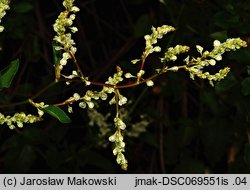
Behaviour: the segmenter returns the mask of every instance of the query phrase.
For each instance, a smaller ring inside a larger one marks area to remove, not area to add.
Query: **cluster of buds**
[[[209,72],[203,72],[203,68],[207,66],[212,66],[216,65],[217,61],[221,61],[222,60],[222,56],[225,52],[230,51],[234,51],[241,48],[242,47],[246,47],[247,43],[239,38],[231,38],[222,43],[220,42],[221,41],[215,40],[213,44],[214,46],[213,50],[211,52],[207,51],[203,51],[203,47],[202,47],[198,45],[196,46],[197,50],[201,55],[201,57],[191,59],[188,57],[184,60],[186,63],[185,70],[187,70],[190,74],[190,76],[193,80],[195,76],[196,76],[203,79],[208,79],[210,84],[213,86],[213,82],[215,81],[219,81],[224,78],[228,73],[231,70],[227,67],[226,67],[222,69],[218,72],[214,74],[210,74]]]
[[[64,0],[63,4],[66,10],[60,13],[53,26],[55,33],[56,31],[56,37],[55,35],[54,40],[57,44],[57,45],[54,50],[63,50],[64,52],[60,61],[59,67],[60,71],[67,63],[67,60],[71,58],[71,54],[75,54],[77,49],[74,47],[75,43],[73,39],[71,37],[71,33],[74,33],[78,31],[77,27],[72,26],[75,18],[75,13],[79,11],[80,10],[77,6],[73,6],[74,0]]]
[[[97,142],[97,146],[106,147],[108,146],[108,142],[106,139],[106,137],[110,134],[111,134],[112,125],[109,121],[108,123],[108,118],[109,118],[111,114],[109,113],[108,113],[105,115],[102,114],[104,113],[100,113],[95,109],[89,109],[87,112],[89,120],[89,126],[94,126],[98,127],[99,133],[98,131],[98,136],[99,138]]]
[[[41,117],[36,116],[29,114],[27,115],[23,112],[19,113],[15,113],[14,116],[4,116],[4,115],[0,113],[0,125],[5,124],[3,123],[7,124],[10,129],[14,129],[17,125],[17,127],[21,128],[23,127],[23,123],[32,123],[43,120],[41,118]],[[16,126],[15,125],[16,123]]]
[[[175,28],[171,26],[167,25],[163,25],[163,26],[155,28],[156,27],[153,27],[151,28],[152,32],[150,35],[146,35],[144,36],[145,42],[146,44],[145,49],[141,57],[141,59],[135,59],[131,61],[134,65],[135,64],[140,61],[145,59],[148,55],[153,53],[154,52],[160,52],[161,50],[162,49],[158,46],[154,46],[154,44],[156,44],[158,40],[159,39],[163,38],[164,35],[170,32],[175,30]]]
[[[179,54],[188,52],[190,48],[187,46],[179,45],[174,46],[176,47],[172,47],[168,48],[168,49],[165,53],[163,58],[161,58],[161,62],[164,62],[162,63],[169,61],[176,61],[177,59],[177,55],[179,55]]]
[[[150,35],[145,35],[144,38],[146,41],[146,45],[145,50],[142,56],[144,57],[149,55],[150,54],[154,52],[160,52],[161,50],[162,49],[158,46],[154,46],[156,47],[152,46],[157,43],[157,40],[162,38],[163,36],[169,32],[174,31],[175,29],[174,27],[166,25],[163,25],[163,26],[155,28],[156,27],[152,27],[152,34]]]
[[[0,22],[1,24],[1,20],[6,14],[6,10],[8,10],[11,8],[9,6],[10,0],[1,0],[0,3]],[[4,29],[4,27],[0,25],[0,31],[1,33]]]
[[[123,153],[124,151],[125,153],[125,144],[123,135],[121,134],[122,132],[126,127],[125,123],[118,117],[115,117],[114,122],[117,129],[113,135],[109,137],[109,141],[114,143],[113,154],[118,157],[116,157],[116,162],[120,165],[122,169],[127,170],[128,162],[125,157]]]

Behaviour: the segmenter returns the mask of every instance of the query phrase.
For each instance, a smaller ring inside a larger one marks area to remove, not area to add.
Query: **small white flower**
[[[144,38],[146,41],[150,40],[151,38],[151,36],[149,35],[145,35]]]
[[[78,75],[77,71],[73,70],[72,73],[72,75],[78,76]]]
[[[116,104],[115,97],[113,97],[109,102],[110,105],[115,104]]]
[[[168,70],[176,72],[179,70],[178,66],[174,66],[168,69]]]
[[[74,93],[73,96],[74,100],[77,101],[80,99],[80,95],[78,93]]]
[[[77,27],[72,27],[70,28],[72,33],[74,33],[78,31]]]
[[[209,61],[208,59],[209,64],[213,66],[217,63],[216,62],[214,59],[210,59]]]
[[[121,95],[120,95],[118,104],[121,106],[127,103],[127,98]]]
[[[141,60],[139,59],[135,59],[130,62],[133,64],[135,64]]]
[[[85,85],[88,86],[92,83],[91,82],[87,80],[85,80]]]
[[[134,76],[130,73],[126,73],[125,76],[125,78],[135,78],[135,76]]]
[[[89,104],[88,105],[88,106],[90,109],[94,108],[94,103],[90,101],[85,103]]]
[[[154,85],[154,82],[151,80],[147,80],[149,81],[146,81],[147,86],[149,86],[150,87]]]
[[[4,29],[4,27],[2,26],[0,26],[0,31],[1,33]]]
[[[40,109],[38,109],[38,113],[39,117],[42,117],[44,115],[44,111]]]
[[[114,134],[113,135],[109,137],[109,141],[111,142],[115,142],[116,138],[116,133]]]
[[[126,124],[118,117],[115,117],[114,120],[116,127],[121,128],[119,129],[124,130],[126,128]]]
[[[215,40],[213,43],[214,47],[217,47],[221,45],[221,42],[219,40]]]
[[[75,6],[73,6],[71,10],[73,12],[77,12],[81,10],[77,7]]]
[[[84,109],[85,107],[86,109],[86,103],[84,102],[80,102],[79,105],[79,107]]]
[[[216,59],[218,61],[222,60],[222,56],[219,54],[215,56],[214,59]]]
[[[103,100],[107,100],[108,96],[106,93],[102,93],[100,96],[101,99]]]
[[[12,125],[9,125],[9,127],[11,130],[15,129],[15,127],[12,123]]]
[[[73,108],[70,106],[68,106],[68,113],[73,113]]]
[[[162,49],[158,46],[154,47],[154,49],[155,52],[160,52],[161,50]]]
[[[137,77],[140,78],[141,78],[141,76],[145,74],[145,71],[144,70],[140,70],[137,74]]]
[[[20,128],[24,127],[23,126],[23,123],[19,122],[17,122],[17,126]]]
[[[64,66],[67,64],[67,59],[63,58],[60,60],[60,64]]]
[[[199,46],[201,45],[196,45],[197,50],[201,55],[203,51],[203,47]]]

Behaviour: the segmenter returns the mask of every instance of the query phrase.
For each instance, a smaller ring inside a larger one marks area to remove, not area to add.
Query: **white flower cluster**
[[[78,93],[74,93],[72,97],[71,97],[66,101],[72,102],[70,101],[74,102],[79,101],[79,107],[83,109],[87,108],[87,105],[90,109],[94,108],[95,104],[94,105],[93,99],[96,100],[100,100],[98,99],[105,100],[106,100],[108,96],[105,92],[101,91],[100,92],[96,91],[94,91],[88,90],[85,94],[85,95],[81,97]],[[73,111],[71,106],[68,106],[68,112],[70,113],[74,112]]]
[[[108,142],[106,139],[109,134],[111,134],[111,130],[112,124],[111,125],[109,121],[108,123],[108,118],[109,118],[111,114],[109,113],[108,113],[105,115],[104,116],[101,112],[100,114],[96,109],[89,109],[87,112],[89,120],[90,120],[89,123],[90,126],[98,127],[99,133],[98,131],[98,136],[99,138],[97,142],[97,146],[106,147],[108,146]]]
[[[146,129],[149,125],[151,122],[148,118],[144,118],[144,116],[140,116],[142,117],[142,120],[138,122],[131,125],[131,129],[126,133],[127,136],[136,138],[139,137],[140,134],[146,131]]]
[[[145,35],[144,37],[146,45],[145,49],[141,57],[141,59],[135,59],[131,61],[133,65],[134,64],[135,64],[141,60],[145,60],[145,59],[148,55],[153,53],[154,52],[160,52],[161,50],[162,49],[158,46],[154,46],[156,47],[152,46],[157,43],[157,40],[162,38],[163,36],[169,32],[173,31],[176,29],[173,27],[168,25],[164,25],[156,28],[154,27],[151,28],[152,32],[153,33],[149,35]]]
[[[8,10],[11,8],[9,6],[10,0],[0,0],[0,22],[1,24],[1,20],[6,14],[6,10]],[[1,33],[4,29],[4,27],[0,25],[0,31]]]
[[[29,100],[29,101],[33,106],[37,108],[38,113],[39,117],[42,117],[44,114],[43,108],[49,105],[45,105],[45,103],[43,102],[38,103],[34,102],[30,99]]]
[[[10,129],[14,129],[17,125],[17,127],[21,128],[23,127],[23,123],[32,123],[43,120],[41,118],[30,114],[26,115],[26,114],[22,112],[20,113],[15,113],[14,116],[4,116],[4,115],[0,113],[0,125],[4,124],[4,123],[8,125]],[[16,123],[16,126],[15,125]]]
[[[123,76],[122,78],[123,72],[120,67],[117,67],[117,73],[114,74],[113,77],[109,77],[107,82],[104,83],[108,84],[115,85],[122,81],[123,81]],[[127,103],[127,98],[119,93],[117,94],[118,98],[117,96],[118,99],[118,102],[116,102],[116,96],[115,96],[111,99],[109,103],[110,105],[118,103],[119,106],[121,106]],[[105,94],[110,93],[114,93],[115,91],[115,89],[111,87],[103,87],[103,90],[101,92]]]
[[[123,72],[121,68],[119,67],[117,67],[117,72],[112,76],[114,77],[110,77],[107,79],[109,80],[104,83],[114,85],[118,84],[118,83],[123,81],[122,74],[123,76]]]
[[[127,103],[127,98],[124,96],[120,94],[118,96],[118,105],[121,106]],[[110,105],[115,104],[116,104],[116,100],[115,95],[110,101],[109,103]]]
[[[74,47],[75,43],[73,39],[71,37],[71,33],[74,33],[78,31],[77,27],[72,26],[75,18],[75,14],[74,13],[78,12],[80,10],[77,6],[73,6],[74,0],[63,0],[63,4],[66,9],[65,11],[61,12],[54,24],[53,26],[55,33],[56,31],[56,36],[54,37],[54,41],[56,41],[58,45],[54,48],[57,50],[62,50],[66,51],[62,54],[62,60],[61,58],[59,68],[61,71],[63,67],[67,64],[67,60],[71,58],[70,52],[73,56],[76,52],[76,47]]]
[[[158,46],[154,46],[156,47],[152,46],[157,43],[157,40],[162,38],[163,36],[169,32],[174,31],[175,29],[174,27],[166,25],[163,25],[163,26],[155,28],[156,27],[152,27],[152,34],[150,35],[145,35],[144,38],[146,41],[146,45],[145,50],[142,56],[142,60],[144,56],[148,56],[150,54],[154,52],[160,52],[161,50],[162,49]]]
[[[88,107],[88,108],[92,109],[95,105],[93,100],[97,100],[102,99],[100,100],[105,100],[108,98],[108,94],[114,93],[115,91],[115,85],[122,81],[123,81],[122,74],[123,76],[123,72],[120,67],[117,67],[117,73],[114,74],[113,77],[109,77],[105,84],[107,84],[107,86],[103,86],[102,90],[101,91],[97,91],[87,90],[85,94],[82,96],[81,97],[78,93],[74,93],[72,97],[70,97],[67,101],[72,103],[78,101],[79,101],[79,107],[84,109]],[[119,94],[118,100],[119,99],[118,103],[120,106],[127,103],[127,98]],[[77,77],[77,72],[73,70],[72,75],[68,76],[64,76],[67,78],[72,78]],[[110,104],[115,104],[116,102],[115,96],[110,100]],[[68,112],[71,113],[73,112],[73,108],[69,105],[68,108]],[[110,84],[110,88],[109,86]]]
[[[125,145],[124,138],[121,133],[121,130],[124,130],[126,126],[125,124],[120,118],[116,117],[114,120],[115,125],[118,129],[116,131],[113,135],[109,137],[109,141],[114,143],[115,144],[114,146],[113,153],[116,157],[117,156],[116,161],[120,166],[121,164],[122,169],[127,170],[128,162],[125,157],[123,153],[124,151],[125,153]]]
[[[187,46],[179,45],[174,46],[176,47],[172,47],[168,48],[168,49],[165,53],[163,58],[161,58],[161,62],[174,61],[178,60],[177,59],[177,55],[179,55],[179,54],[188,52],[190,48]]]
[[[207,51],[203,52],[203,48],[199,45],[196,46],[197,50],[201,55],[201,57],[191,59],[188,57],[183,61],[185,61],[187,65],[185,68],[190,74],[190,76],[194,81],[194,77],[196,76],[203,79],[208,79],[210,84],[213,86],[213,81],[218,81],[222,79],[227,75],[230,70],[228,67],[226,67],[215,74],[211,74],[208,72],[203,72],[203,68],[206,66],[212,66],[216,65],[217,61],[221,61],[222,60],[222,56],[225,52],[230,51],[234,51],[241,48],[242,47],[247,47],[247,43],[239,38],[230,38],[232,39],[227,39],[226,42],[221,43],[220,41],[216,40],[215,40],[213,44],[214,46],[213,50],[211,52]]]

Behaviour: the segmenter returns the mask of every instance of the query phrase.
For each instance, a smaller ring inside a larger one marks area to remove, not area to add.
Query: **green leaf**
[[[19,67],[19,61],[18,59],[13,61],[7,66],[7,67],[0,71],[0,90],[5,87],[8,88],[10,86],[13,79]]]
[[[52,45],[53,53],[53,57],[55,72],[56,81],[58,81],[60,78],[60,69],[58,67],[60,60],[60,52],[56,50],[56,45],[57,47],[56,43],[53,43]]]
[[[222,30],[224,31],[215,32],[209,35],[214,39],[216,39],[220,41],[224,41],[228,38],[227,33],[227,31],[226,30]]]
[[[60,59],[60,51],[59,51],[55,49],[57,45],[55,44],[57,43],[53,43],[52,45],[53,53],[53,61],[55,65],[55,68],[57,68],[58,63],[59,65]]]
[[[250,77],[248,77],[244,79],[241,84],[242,85],[242,89],[241,90],[244,96],[245,95],[246,96],[250,94]]]
[[[71,121],[71,120],[61,108],[54,106],[48,106],[43,108],[44,111],[57,119],[62,123],[70,123]]]

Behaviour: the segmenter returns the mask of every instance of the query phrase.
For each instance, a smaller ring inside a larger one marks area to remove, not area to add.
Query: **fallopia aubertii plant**
[[[120,165],[122,169],[127,170],[128,162],[124,154],[126,144],[124,139],[124,135],[126,130],[126,124],[123,120],[122,113],[123,106],[128,103],[128,99],[122,93],[127,89],[140,85],[146,85],[150,87],[154,85],[154,79],[161,75],[171,72],[176,72],[180,70],[184,70],[188,72],[193,80],[197,77],[208,81],[213,86],[215,82],[222,80],[229,72],[229,67],[223,68],[214,74],[204,71],[206,67],[216,65],[221,61],[224,54],[229,51],[234,51],[247,46],[246,42],[238,38],[231,38],[223,42],[215,40],[213,44],[213,49],[209,51],[199,45],[195,46],[200,56],[196,57],[187,54],[191,47],[184,45],[177,45],[173,47],[169,47],[162,55],[159,59],[161,63],[161,67],[156,68],[153,74],[149,74],[145,68],[146,61],[149,55],[161,52],[161,47],[157,45],[158,41],[171,32],[175,31],[174,27],[167,25],[151,28],[151,34],[144,36],[145,42],[145,48],[141,56],[137,59],[132,60],[130,64],[139,64],[139,69],[129,73],[124,71],[121,67],[117,66],[114,74],[108,78],[106,82],[98,82],[91,80],[91,78],[85,75],[83,66],[79,64],[76,56],[77,50],[75,41],[72,38],[72,34],[77,32],[78,30],[74,23],[76,17],[76,13],[81,10],[74,4],[74,0],[64,0],[63,5],[65,9],[60,13],[53,26],[55,33],[53,49],[54,49],[55,61],[54,67],[55,71],[55,83],[61,80],[66,81],[66,85],[71,85],[72,80],[77,80],[81,81],[83,85],[88,87],[87,90],[80,93],[72,92],[72,95],[62,102],[49,105],[44,102],[35,102],[34,99],[38,97],[40,93],[38,93],[26,101],[37,109],[38,114],[34,115],[23,113],[15,113],[13,116],[0,114],[0,124],[6,124],[11,129],[18,127],[23,127],[23,123],[32,123],[42,120],[44,113],[50,114],[63,123],[69,123],[70,119],[64,111],[58,107],[66,106],[69,113],[73,112],[72,104],[77,104],[81,108],[89,110],[88,114],[92,123],[95,122],[102,128],[101,132],[104,136],[111,132],[113,133],[107,140],[113,143],[113,153],[116,158],[116,162]],[[113,126],[106,122],[105,116],[97,111],[97,100],[107,101],[110,105],[115,107],[115,113],[113,113]],[[8,87],[18,67],[18,61],[14,61],[12,65],[2,70],[0,78],[1,82],[1,88]],[[5,15],[5,11],[9,9],[9,5],[10,1],[6,0],[0,0],[0,20]],[[170,63],[175,62],[180,54],[186,55],[182,65]],[[70,75],[63,74],[66,69],[68,74],[67,64],[75,64],[75,70],[70,71]],[[102,90],[90,90],[92,86],[100,86]],[[3,32],[3,26],[0,26],[0,31]],[[147,122],[142,125],[146,126]]]

